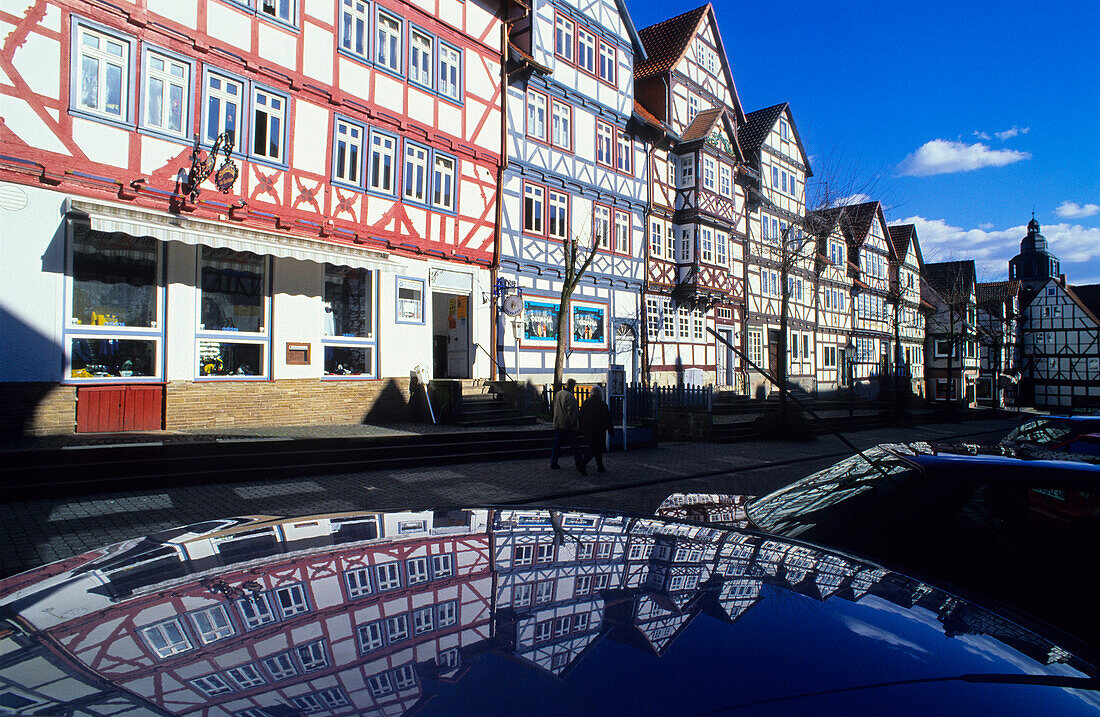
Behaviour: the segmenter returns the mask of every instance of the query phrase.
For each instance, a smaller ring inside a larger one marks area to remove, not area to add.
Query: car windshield
[[[764,530],[792,537],[799,535],[821,523],[827,509],[855,496],[872,492],[880,498],[920,469],[903,456],[933,452],[927,444],[884,444],[864,451],[774,492],[751,501],[747,505],[748,516],[754,525]]]
[[[1040,418],[1025,422],[1006,436],[1002,443],[1010,445],[1021,443],[1043,446],[1053,445],[1059,443],[1069,437],[1073,433],[1065,421],[1049,418]]]

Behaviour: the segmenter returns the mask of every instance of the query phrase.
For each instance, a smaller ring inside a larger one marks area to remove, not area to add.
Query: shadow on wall
[[[0,306],[0,343],[4,348],[0,366],[0,440],[7,441],[26,435],[39,406],[50,392],[54,390],[61,379],[62,349],[57,343]],[[48,360],[57,365],[47,373],[54,374],[53,380],[43,381],[43,362]]]
[[[411,381],[408,391],[404,390],[395,379],[384,379],[384,385],[375,398],[370,408],[365,412],[361,421],[362,424],[381,424],[417,420],[417,403],[416,396],[420,397],[419,404],[423,403],[423,388],[415,380]],[[424,413],[428,414],[425,406]]]

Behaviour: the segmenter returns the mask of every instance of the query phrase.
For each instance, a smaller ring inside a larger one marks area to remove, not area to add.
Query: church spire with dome
[[[1042,235],[1040,225],[1033,213],[1032,217],[1027,226],[1027,235],[1020,241],[1020,253],[1009,261],[1009,278],[1021,281],[1021,303],[1030,302],[1030,298],[1051,278],[1060,276],[1060,264],[1058,258],[1048,251],[1047,239]]]

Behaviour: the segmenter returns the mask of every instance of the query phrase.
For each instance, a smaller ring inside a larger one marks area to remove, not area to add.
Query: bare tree
[[[556,319],[556,335],[557,339],[554,372],[554,390],[558,391],[563,384],[566,354],[568,321],[569,303],[576,288],[590,267],[601,245],[610,241],[610,228],[604,225],[599,232],[593,231],[590,237],[590,243],[586,246],[582,238],[575,235],[562,240],[563,256],[563,276],[558,315]]]

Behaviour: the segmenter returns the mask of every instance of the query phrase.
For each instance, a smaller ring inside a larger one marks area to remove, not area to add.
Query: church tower
[[[1026,306],[1034,295],[1050,278],[1060,276],[1059,259],[1048,251],[1046,238],[1040,233],[1040,226],[1034,215],[1028,225],[1028,233],[1021,241],[1019,254],[1009,261],[1009,278],[1021,282],[1020,298],[1021,307]]]

